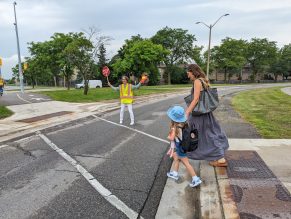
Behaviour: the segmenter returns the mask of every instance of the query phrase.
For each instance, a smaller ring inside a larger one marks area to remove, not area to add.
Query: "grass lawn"
[[[88,95],[83,95],[83,89],[74,89],[74,88],[68,91],[69,90],[47,91],[42,91],[38,93],[40,93],[48,96],[52,98],[53,100],[69,102],[80,102],[78,103],[87,102],[94,102],[106,100],[118,99],[119,97],[119,92],[115,91],[108,87],[106,88],[89,89]],[[155,87],[143,87],[138,90],[134,90],[134,95],[137,96],[152,94],[159,93],[173,92],[177,90],[172,88],[158,89]]]
[[[261,135],[265,138],[291,138],[291,96],[288,95],[282,92],[280,88],[269,88],[265,89],[260,89],[249,91],[243,92],[235,96],[232,101],[232,104],[234,107],[242,116],[245,119],[255,126]]]
[[[0,119],[2,119],[10,116],[14,113],[8,109],[4,106],[0,106]]]

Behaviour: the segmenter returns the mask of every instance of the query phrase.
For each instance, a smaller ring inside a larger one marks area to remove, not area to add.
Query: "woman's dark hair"
[[[209,84],[209,83],[208,79],[207,79],[205,74],[201,68],[196,64],[191,64],[187,67],[187,71],[192,73],[193,75],[196,79],[200,78],[204,80],[207,84],[208,86]]]

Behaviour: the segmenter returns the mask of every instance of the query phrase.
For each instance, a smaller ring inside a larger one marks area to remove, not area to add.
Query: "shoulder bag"
[[[192,112],[192,115],[195,116],[205,114],[214,111],[218,106],[219,102],[217,88],[214,88],[206,87],[204,83],[201,79],[198,80],[200,80],[202,84],[203,90],[200,91],[200,95],[199,100]],[[193,85],[191,94],[185,97],[184,99],[188,107],[190,105],[193,100],[194,94],[194,87]]]

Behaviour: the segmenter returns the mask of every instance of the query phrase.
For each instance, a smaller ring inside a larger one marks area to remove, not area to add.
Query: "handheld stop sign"
[[[106,77],[108,77],[110,74],[110,69],[106,66],[105,65],[102,69],[102,74]]]

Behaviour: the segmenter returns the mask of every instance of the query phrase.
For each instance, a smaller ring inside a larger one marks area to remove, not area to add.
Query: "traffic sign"
[[[28,66],[28,63],[24,63],[24,70],[27,70]]]
[[[110,69],[106,66],[105,65],[102,69],[102,74],[106,77],[108,77],[110,73]]]

